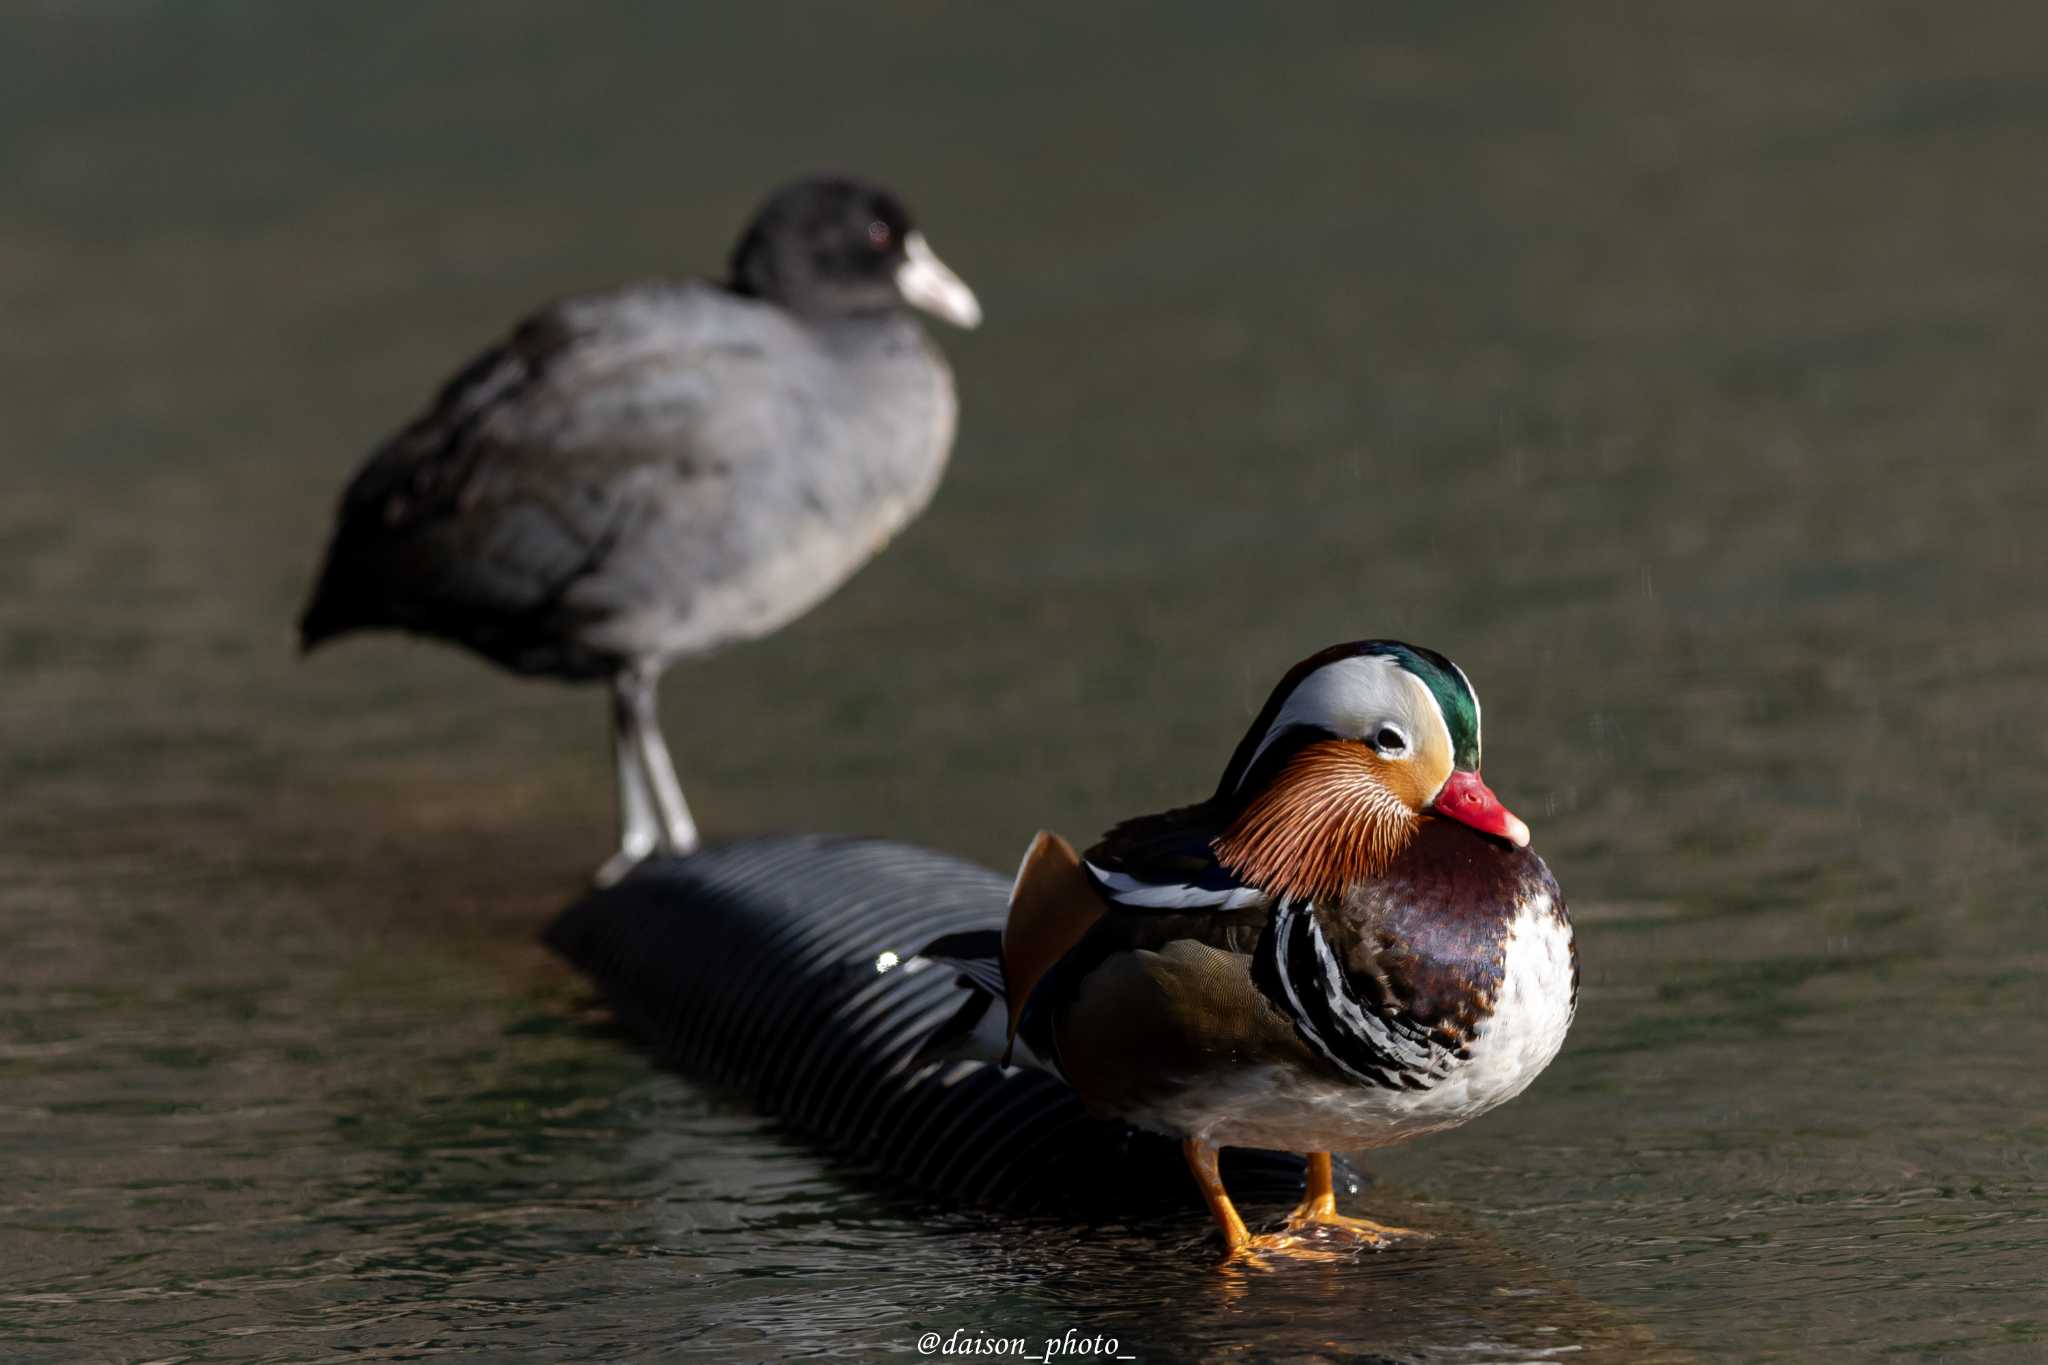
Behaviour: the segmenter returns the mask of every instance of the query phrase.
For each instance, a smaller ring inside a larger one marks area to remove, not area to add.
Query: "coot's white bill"
[[[934,252],[920,232],[912,231],[903,241],[905,260],[897,269],[895,277],[899,291],[906,302],[963,328],[973,329],[982,321],[982,310],[973,292]]]

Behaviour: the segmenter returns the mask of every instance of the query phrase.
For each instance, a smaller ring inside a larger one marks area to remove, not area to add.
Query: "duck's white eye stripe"
[[[1245,767],[1239,783],[1248,775],[1266,749],[1284,732],[1294,726],[1312,726],[1355,739],[1371,734],[1365,727],[1379,716],[1402,713],[1410,698],[1401,679],[1406,676],[1393,656],[1362,655],[1335,660],[1303,678],[1280,708]]]

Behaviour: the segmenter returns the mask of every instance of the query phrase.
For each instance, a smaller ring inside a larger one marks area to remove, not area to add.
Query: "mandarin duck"
[[[957,965],[972,994],[939,1034],[1033,1063],[1063,1076],[1095,1114],[1179,1139],[1195,1181],[1234,1255],[1316,1252],[1334,1241],[1381,1247],[1408,1231],[1337,1213],[1330,1153],[1382,1147],[1460,1125],[1518,1095],[1558,1053],[1576,1009],[1579,964],[1564,900],[1527,831],[1480,780],[1480,704],[1464,672],[1439,652],[1372,639],[1329,647],[1294,666],[1271,693],[1206,801],[1119,823],[1081,857],[1058,834],[1039,833],[1022,862],[1003,929],[942,939],[925,956]],[[1306,1195],[1279,1233],[1252,1236],[1218,1176],[1218,1147],[1281,1149],[1307,1155]]]

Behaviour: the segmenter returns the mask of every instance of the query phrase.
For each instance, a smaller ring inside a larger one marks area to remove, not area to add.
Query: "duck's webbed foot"
[[[1267,1255],[1279,1255],[1302,1259],[1342,1259],[1364,1250],[1384,1250],[1402,1241],[1425,1240],[1428,1234],[1333,1213],[1306,1216],[1298,1209],[1279,1231],[1251,1236],[1233,1255],[1254,1260]]]
[[[1382,1250],[1403,1241],[1427,1240],[1430,1234],[1337,1213],[1330,1153],[1308,1154],[1307,1187],[1303,1199],[1280,1230],[1231,1240],[1231,1261],[1257,1263],[1273,1257],[1303,1260],[1342,1260],[1367,1249]]]
[[[1328,1233],[1352,1238],[1376,1247],[1388,1245],[1400,1240],[1428,1240],[1429,1234],[1412,1229],[1382,1224],[1369,1219],[1346,1216],[1337,1212],[1334,1185],[1333,1159],[1329,1152],[1307,1154],[1307,1181],[1303,1200],[1287,1219],[1286,1231],[1298,1233],[1322,1230]]]

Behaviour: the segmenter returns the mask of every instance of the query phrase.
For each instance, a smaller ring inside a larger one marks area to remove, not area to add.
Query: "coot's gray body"
[[[573,679],[601,678],[765,634],[802,614],[843,582],[926,504],[940,479],[952,441],[956,409],[950,370],[916,323],[899,313],[807,323],[776,306],[700,282],[642,285],[566,300],[541,312],[447,386],[434,407],[380,450],[350,486],[322,585],[305,624],[310,641],[349,627],[393,626],[458,642],[517,672]]]
[[[653,686],[668,663],[775,630],[819,603],[888,542],[931,499],[950,452],[958,409],[946,361],[900,305],[913,302],[967,326],[980,317],[973,296],[934,256],[893,198],[850,182],[807,181],[774,196],[734,253],[732,283],[648,283],[567,299],[543,309],[450,380],[430,408],[377,451],[347,489],[323,574],[301,624],[306,647],[359,628],[397,628],[457,642],[518,673],[613,681],[624,830],[619,853],[599,875],[609,880],[655,850],[690,852],[698,838],[657,726]]]

